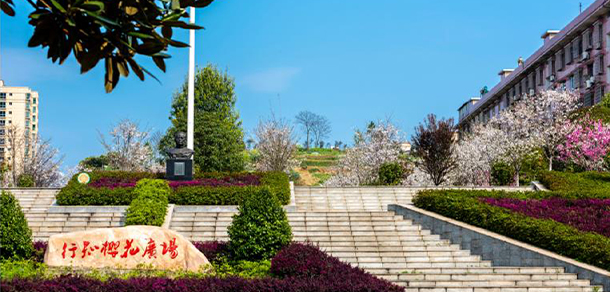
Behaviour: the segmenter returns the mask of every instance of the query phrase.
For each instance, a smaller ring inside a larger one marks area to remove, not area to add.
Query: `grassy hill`
[[[312,186],[317,186],[323,184],[327,179],[331,177],[334,172],[334,168],[345,151],[322,148],[312,148],[308,150],[299,147],[297,154],[297,159],[301,162],[300,166],[293,170],[299,173],[300,178],[296,182],[297,185]]]

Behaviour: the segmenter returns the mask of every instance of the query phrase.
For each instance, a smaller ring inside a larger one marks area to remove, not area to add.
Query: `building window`
[[[37,98],[33,98],[33,104],[36,104],[37,102]]]
[[[0,135],[5,135],[5,129],[0,129]]]
[[[0,99],[6,99],[6,93],[0,93]]]
[[[11,115],[12,115],[12,111],[9,111],[8,114]]]
[[[6,108],[6,102],[0,102],[0,108]]]
[[[36,125],[32,125],[32,130],[35,131],[36,131]]]
[[[36,116],[34,115],[33,114],[32,119],[35,123],[36,119]]]
[[[5,143],[5,138],[0,138],[0,145],[4,145]]]
[[[6,122],[5,120],[0,120],[0,126],[5,126]]]
[[[0,117],[6,117],[6,111],[0,111]]]
[[[569,85],[571,90],[576,89],[576,87],[575,76],[573,75],[572,74],[569,78]]]
[[[34,105],[33,110],[33,112],[36,112],[36,108],[37,109]]]

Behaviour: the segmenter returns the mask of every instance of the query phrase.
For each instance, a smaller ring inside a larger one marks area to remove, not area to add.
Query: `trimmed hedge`
[[[253,173],[260,177],[260,185],[219,187],[205,186],[182,186],[171,190],[169,197],[169,203],[183,205],[238,205],[245,195],[260,193],[262,189],[267,188],[284,204],[290,204],[290,188],[287,174],[280,172]],[[76,174],[56,197],[58,205],[129,205],[135,198],[134,187],[117,187],[113,188],[103,187],[91,187],[95,182],[105,178],[122,179],[128,181],[143,179],[162,179],[164,174],[144,173],[136,173],[117,171],[90,172],[91,182],[87,185],[79,184]],[[236,177],[245,175],[245,173],[203,173],[195,176],[195,179]]]
[[[548,192],[526,193],[514,193],[499,191],[438,190],[421,191],[414,200],[415,206],[430,211],[525,242],[600,268],[610,270],[610,238],[596,233],[580,231],[573,227],[548,219],[538,219],[526,216],[503,208],[490,205],[480,201],[480,198],[505,198],[528,199],[542,199],[555,197],[576,198],[580,196],[573,193],[556,193]]]
[[[31,231],[28,226],[27,221],[18,201],[10,192],[2,191],[0,195],[0,259],[7,259],[11,258],[22,259],[26,259],[32,257],[33,248]]]
[[[137,197],[132,201],[125,214],[125,225],[143,225],[162,226],[164,222],[167,211],[168,203],[168,196],[170,193],[170,189],[166,181],[157,179],[141,179],[137,184],[133,192]]]
[[[567,172],[547,171],[542,174],[540,180],[546,187],[553,191],[570,194],[577,197],[586,198],[610,198],[610,173],[592,172],[573,173]]]
[[[33,278],[18,278],[0,282],[0,291],[7,292],[35,291],[42,292],[69,291],[74,292],[91,291],[126,292],[136,291],[145,292],[228,292],[240,291],[247,292],[355,292],[395,292],[404,291],[404,288],[393,284],[386,280],[377,278],[361,269],[352,266],[324,253],[314,246],[297,243],[293,243],[280,251],[271,262],[271,269],[275,276],[257,279],[247,279],[232,276],[226,277],[215,277],[211,276],[178,278],[173,279],[150,276],[143,276],[126,279],[115,278],[105,281],[74,275],[67,275],[46,279],[34,276]]]

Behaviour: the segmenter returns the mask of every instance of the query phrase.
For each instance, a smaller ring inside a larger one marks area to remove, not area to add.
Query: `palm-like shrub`
[[[268,259],[272,258],[281,248],[287,245],[291,242],[292,238],[291,228],[288,221],[287,216],[280,203],[270,190],[266,189],[257,194],[248,196],[241,202],[238,208],[238,214],[234,215],[232,223],[228,228],[228,233],[230,238],[229,249],[231,254],[235,260],[247,260],[252,261]]]
[[[27,221],[17,199],[9,192],[2,191],[0,198],[0,235],[0,256],[2,259],[15,258],[29,258],[33,252],[33,248],[31,232],[27,224]]]

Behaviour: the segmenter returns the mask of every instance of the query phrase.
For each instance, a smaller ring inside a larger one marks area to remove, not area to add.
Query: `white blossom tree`
[[[544,91],[534,96],[524,96],[510,107],[497,114],[486,123],[474,125],[471,133],[465,135],[457,145],[456,152],[458,163],[456,178],[458,184],[475,185],[489,185],[490,181],[491,166],[497,162],[504,162],[510,165],[515,173],[515,185],[519,186],[519,173],[522,167],[523,158],[531,153],[537,148],[542,148],[548,161],[549,169],[552,170],[552,165],[556,152],[557,146],[561,144],[571,129],[565,126],[570,114],[579,107],[579,96],[571,91]]]
[[[288,172],[299,164],[295,158],[296,152],[296,141],[292,127],[282,120],[273,117],[269,120],[265,121],[260,121],[254,133],[258,141],[255,147],[258,151],[258,155],[256,162],[256,169],[260,171],[277,171]]]
[[[338,162],[337,169],[337,173],[328,180],[324,185],[331,186],[355,186],[369,184],[377,180],[379,167],[384,163],[397,161],[400,151],[401,136],[399,131],[393,124],[388,121],[381,121],[373,126],[368,128],[366,132],[356,131],[355,138],[356,143],[353,148],[347,149],[344,157]]]
[[[26,175],[32,179],[35,187],[54,187],[61,186],[64,181],[64,176],[60,170],[63,159],[58,150],[51,145],[50,140],[41,139],[38,135],[34,135],[26,133],[14,125],[11,125],[6,128],[7,149],[8,153],[7,158],[10,158],[7,164],[7,172],[4,174],[9,177],[3,178],[3,186],[17,186],[18,181],[21,176]]]
[[[110,133],[110,141],[106,140],[103,134],[100,133],[100,141],[107,152],[109,160],[109,164],[111,168],[126,171],[145,171],[155,168],[155,159],[152,147],[154,147],[150,139],[150,130],[140,130],[138,124],[127,119],[124,119],[114,126]]]

